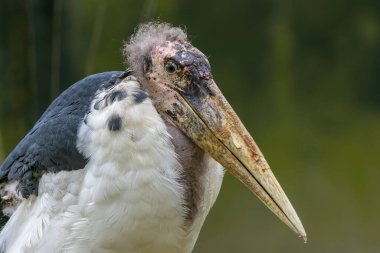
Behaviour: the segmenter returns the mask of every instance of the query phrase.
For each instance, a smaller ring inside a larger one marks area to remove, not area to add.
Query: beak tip
[[[282,220],[282,221],[290,227],[299,237],[303,239],[306,244],[307,242],[307,235],[302,223],[295,210],[288,199],[287,199],[286,195],[283,195],[285,200],[286,200],[287,204],[283,205],[286,207],[284,212],[285,216],[278,217]]]
[[[299,236],[299,237],[303,239],[305,244],[307,243],[307,235],[302,225],[302,223],[300,228],[299,226],[299,230],[298,228],[296,232]]]
[[[300,236],[304,241],[305,245],[307,242],[307,236],[305,232],[302,236],[301,234]]]

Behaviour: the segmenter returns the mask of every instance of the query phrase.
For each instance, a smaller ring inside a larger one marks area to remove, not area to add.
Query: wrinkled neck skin
[[[197,214],[198,208],[202,199],[204,191],[204,186],[201,180],[205,172],[205,168],[210,157],[191,140],[180,130],[175,125],[171,118],[166,113],[167,109],[171,107],[173,103],[176,103],[176,98],[177,94],[170,89],[163,85],[158,85],[152,81],[147,80],[141,83],[142,89],[148,92],[154,105],[166,124],[168,131],[172,137],[172,142],[175,148],[179,161],[182,166],[181,179],[181,183],[186,187],[185,192],[185,201],[188,211],[184,225],[185,229],[191,225],[194,219]]]

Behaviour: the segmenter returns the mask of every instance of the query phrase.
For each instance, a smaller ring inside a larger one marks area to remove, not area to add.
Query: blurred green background
[[[379,184],[380,172],[380,1],[277,0],[213,1],[197,0],[134,1],[118,0],[107,1],[99,0],[0,0],[0,162],[8,154],[31,127],[51,101],[68,86],[87,75],[98,72],[126,69],[121,53],[121,46],[140,22],[155,19],[186,26],[192,42],[209,57],[217,83],[261,148],[274,172],[296,209],[308,233],[309,242],[305,244],[234,178],[227,174],[218,200],[205,223],[194,252],[198,253],[213,252],[380,252]]]

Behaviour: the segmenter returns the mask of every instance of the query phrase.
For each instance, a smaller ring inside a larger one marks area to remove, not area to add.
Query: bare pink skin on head
[[[182,76],[176,81],[180,84],[184,81],[183,85],[187,85],[189,80],[185,80],[189,75],[194,74],[200,78],[207,80],[212,78],[210,70],[210,65],[205,55],[200,51],[189,43],[188,42],[179,40],[180,41],[167,41],[154,47],[151,52],[151,69],[148,69],[146,62],[144,67],[145,77],[149,80],[154,80],[158,83],[173,83],[173,76],[165,72],[164,65],[167,61],[172,60],[181,67]]]

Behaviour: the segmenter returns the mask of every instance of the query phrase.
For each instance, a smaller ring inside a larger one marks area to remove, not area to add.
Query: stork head
[[[209,154],[248,188],[273,212],[285,223],[298,234],[306,240],[306,234],[301,222],[287,197],[272,172],[262,153],[217,86],[213,78],[210,65],[206,56],[189,42],[185,33],[182,29],[161,23],[149,23],[141,25],[135,34],[125,46],[124,51],[128,62],[144,89],[148,90],[157,109],[164,119],[177,127],[197,145]]]

